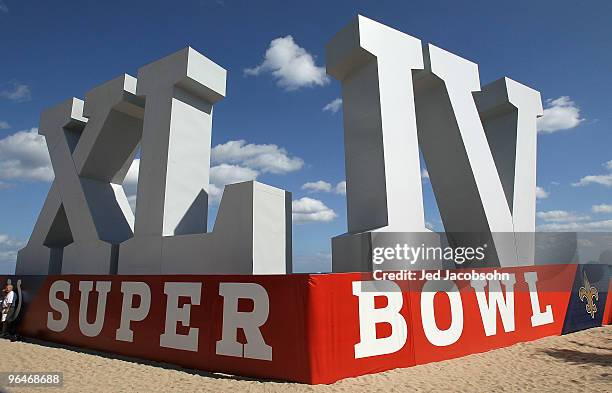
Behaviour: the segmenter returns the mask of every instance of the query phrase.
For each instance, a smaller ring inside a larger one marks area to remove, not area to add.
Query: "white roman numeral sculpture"
[[[137,79],[125,74],[88,92],[84,102],[74,98],[43,113],[39,132],[46,137],[56,177],[27,246],[19,252],[16,272],[22,274],[73,273],[102,274],[187,274],[208,273],[241,274],[285,273],[291,271],[291,193],[252,181],[226,187],[212,234],[206,233],[213,105],[225,96],[226,71],[190,47],[141,68]],[[399,243],[488,247],[485,266],[514,266],[534,263],[536,168],[536,118],[542,114],[540,93],[505,77],[481,89],[477,64],[359,15],[327,45],[327,71],[342,83],[344,113],[348,232],[332,239],[333,271],[371,271],[373,245],[392,246]],[[446,233],[441,237],[425,228],[419,148],[425,160]],[[140,144],[141,154],[135,219],[121,184]],[[438,265],[392,265],[389,269],[453,267],[439,261]]]
[[[55,178],[27,246],[19,251],[16,270],[17,274],[79,273],[106,274],[116,269],[118,244],[132,236],[134,219],[121,184],[132,161],[141,133],[142,104],[135,94],[136,80],[125,74],[86,93],[86,103],[74,98],[44,112],[41,116],[39,133],[45,136],[55,174]]]
[[[138,71],[138,79],[125,75],[90,90],[84,102],[74,98],[42,114],[39,133],[46,137],[56,177],[28,243],[18,254],[16,274],[179,274],[259,274],[286,273],[291,265],[291,196],[288,192],[253,181],[230,185],[225,189],[213,233],[207,233],[207,215],[213,104],[225,96],[226,71],[193,49],[188,48],[143,67]],[[135,220],[121,185],[140,144],[141,155]]]
[[[328,73],[342,82],[347,190],[348,233],[332,240],[334,271],[361,271],[371,269],[370,253],[374,239],[387,233],[396,240],[409,239],[416,246],[420,245],[419,232],[426,238],[420,177],[419,146],[423,153],[449,243],[456,245],[480,245],[490,243],[488,261],[505,267],[533,263],[533,233],[535,229],[536,154],[536,118],[543,113],[538,92],[507,78],[494,82],[481,90],[477,65],[432,45],[422,46],[420,40],[359,15],[355,20],[334,37],[326,48]]]

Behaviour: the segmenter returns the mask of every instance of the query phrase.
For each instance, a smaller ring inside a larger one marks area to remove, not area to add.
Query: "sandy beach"
[[[472,355],[462,358],[343,380],[331,385],[318,385],[314,386],[291,383],[260,381],[246,378],[215,374],[177,368],[160,364],[143,364],[136,361],[128,361],[67,349],[38,344],[0,340],[0,352],[5,362],[0,362],[0,371],[60,371],[64,373],[64,385],[61,392],[298,392],[430,392],[434,391],[455,392],[515,392],[519,391],[558,392],[612,392],[612,326],[583,331],[568,335],[551,337],[485,353]],[[15,392],[38,391],[59,391],[59,389],[41,388],[21,388],[10,390]]]

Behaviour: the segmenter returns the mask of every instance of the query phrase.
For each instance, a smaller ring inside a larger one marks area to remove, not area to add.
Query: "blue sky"
[[[328,105],[341,96],[339,83],[324,76],[324,46],[357,12],[478,63],[482,85],[505,75],[541,91],[547,113],[541,122],[538,149],[538,184],[542,189],[538,203],[538,226],[550,230],[612,230],[612,116],[610,94],[612,90],[612,26],[609,22],[612,6],[609,2],[542,1],[474,2],[326,1],[293,2],[281,1],[183,1],[179,2],[135,1],[125,2],[0,0],[0,271],[12,271],[16,251],[27,239],[50,186],[50,174],[43,141],[35,136],[40,111],[70,97],[83,97],[87,90],[124,72],[135,76],[139,66],[190,45],[228,70],[227,98],[216,105],[213,123],[213,146],[224,145],[216,150],[217,182],[256,176],[259,181],[292,191],[301,223],[294,225],[294,262],[299,270],[325,270],[329,266],[330,238],[346,230],[345,198],[336,186],[344,177],[341,112]],[[424,179],[427,220],[441,231],[429,183]],[[286,62],[273,61],[275,50],[289,56]],[[324,182],[304,190],[307,182]],[[261,156],[272,157],[271,162],[261,162]]]

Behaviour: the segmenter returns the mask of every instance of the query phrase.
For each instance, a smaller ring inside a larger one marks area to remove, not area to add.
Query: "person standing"
[[[0,336],[2,338],[8,338],[11,334],[11,322],[13,318],[13,314],[15,309],[15,294],[13,290],[13,285],[9,284],[4,288],[5,295],[2,301],[2,332]]]
[[[1,318],[0,323],[0,333],[1,331],[1,327],[5,321],[6,319],[6,315],[4,307],[4,301],[6,297],[7,293],[7,287],[6,284],[0,293],[0,314]]]

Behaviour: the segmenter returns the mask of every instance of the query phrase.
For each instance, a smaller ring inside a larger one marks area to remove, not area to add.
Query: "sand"
[[[250,379],[175,368],[160,364],[150,365],[83,353],[73,350],[31,343],[0,341],[0,352],[6,361],[0,362],[0,371],[62,371],[64,375],[64,385],[62,389],[40,388],[36,389],[22,388],[11,390],[17,392],[37,391],[88,392],[331,392],[430,392],[434,391],[453,392],[517,392],[521,391],[538,392],[612,392],[612,326],[592,329],[563,336],[549,337],[532,342],[519,344],[506,348],[446,361],[343,380],[331,385],[307,385],[277,382],[264,382]]]

